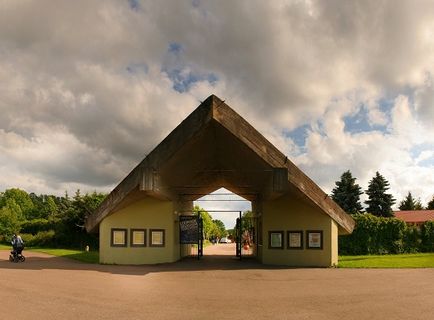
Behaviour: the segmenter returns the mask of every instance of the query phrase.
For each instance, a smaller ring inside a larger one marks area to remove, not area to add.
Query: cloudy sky
[[[108,192],[160,141],[203,100],[212,93],[223,99],[260,131],[328,193],[343,171],[350,169],[364,190],[377,170],[389,180],[393,194],[399,201],[409,190],[425,204],[434,193],[434,1],[201,1],[54,1],[0,0],[0,190],[17,186],[30,192],[62,194],[65,190],[100,191]]]

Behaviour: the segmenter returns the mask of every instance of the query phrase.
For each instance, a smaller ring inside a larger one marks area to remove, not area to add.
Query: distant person
[[[20,235],[18,235],[14,234],[12,238],[11,243],[13,248],[13,252],[14,256],[22,253],[22,252],[24,248],[24,243]]]

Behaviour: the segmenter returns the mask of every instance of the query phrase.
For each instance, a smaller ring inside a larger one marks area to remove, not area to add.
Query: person
[[[13,234],[13,236],[11,242],[13,249],[12,254],[15,256],[22,253],[22,252],[24,248],[24,243],[20,235]]]

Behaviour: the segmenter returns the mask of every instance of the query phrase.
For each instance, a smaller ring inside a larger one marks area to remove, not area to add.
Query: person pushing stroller
[[[22,254],[22,252],[24,248],[24,243],[20,235],[18,235],[14,234],[12,238],[11,242],[13,249],[11,252],[10,260],[13,261],[17,262],[20,261],[24,261],[25,258],[24,257]]]

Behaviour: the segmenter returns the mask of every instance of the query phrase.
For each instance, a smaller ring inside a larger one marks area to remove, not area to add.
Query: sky
[[[76,190],[109,192],[178,124],[211,94],[216,94],[248,121],[329,194],[343,171],[350,170],[364,191],[377,170],[390,182],[391,191],[398,203],[409,191],[425,205],[434,193],[434,1],[301,1],[201,1],[116,1],[60,1],[0,0],[0,190],[17,186],[29,192],[59,194]]]

